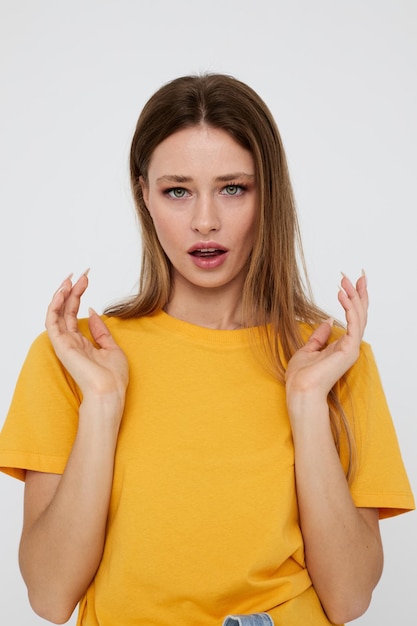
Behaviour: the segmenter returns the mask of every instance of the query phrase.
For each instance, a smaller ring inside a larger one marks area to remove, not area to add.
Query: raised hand
[[[112,397],[122,410],[128,379],[128,363],[125,355],[114,340],[105,324],[98,314],[90,309],[89,328],[95,343],[90,341],[79,332],[77,318],[81,298],[88,285],[87,271],[73,285],[70,277],[66,278],[54,295],[47,311],[46,326],[51,342],[59,359],[81,389],[84,399],[91,397]]]
[[[360,345],[366,325],[368,306],[368,295],[365,275],[363,274],[354,285],[346,276],[342,276],[341,287],[338,296],[339,301],[345,310],[347,329],[337,340],[326,344],[330,337],[332,330],[332,319],[323,323],[314,331],[305,345],[295,353],[289,362],[286,375],[287,402],[290,408],[294,396],[305,395],[312,399],[325,400],[330,390],[337,381],[354,363],[358,357]]]
[[[67,622],[80,599],[85,593],[100,564],[106,536],[106,527],[113,480],[115,455],[128,381],[128,364],[125,355],[115,342],[102,319],[94,312],[90,311],[89,324],[92,342],[79,331],[77,318],[81,298],[88,285],[87,272],[72,285],[71,277],[66,278],[53,297],[46,314],[46,327],[56,355],[80,388],[83,396],[79,409],[77,431],[63,474],[35,471],[28,471],[26,475],[25,494],[25,518],[20,547],[20,566],[29,591],[29,596],[36,611],[47,619],[57,623]]]

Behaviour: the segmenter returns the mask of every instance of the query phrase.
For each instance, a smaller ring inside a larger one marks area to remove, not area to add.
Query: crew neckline
[[[189,336],[195,339],[201,339],[219,343],[233,343],[240,344],[244,341],[248,341],[250,336],[256,328],[218,329],[209,328],[188,322],[174,317],[161,310],[148,317],[157,325],[170,331]]]

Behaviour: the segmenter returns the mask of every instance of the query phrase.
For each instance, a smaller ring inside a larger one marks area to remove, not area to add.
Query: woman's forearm
[[[50,501],[42,511],[37,510],[37,491],[43,488],[40,483],[27,486],[25,497],[25,521],[20,548],[20,566],[34,610],[45,618],[58,623],[67,621],[98,568],[103,550],[106,523],[113,476],[114,458],[119,422],[110,401],[106,398],[95,402],[85,402],[81,405],[78,432],[65,470],[53,494],[42,494],[43,502]],[[36,480],[43,481],[42,475],[37,475]]]
[[[382,572],[383,554],[375,512],[371,511],[364,515],[354,505],[334,443],[331,431],[327,404],[312,398],[298,398],[293,404],[291,419],[295,450],[295,466],[300,522],[305,544],[306,563],[315,588],[329,619],[334,623],[342,623],[356,618],[364,612],[368,606],[372,592]]]

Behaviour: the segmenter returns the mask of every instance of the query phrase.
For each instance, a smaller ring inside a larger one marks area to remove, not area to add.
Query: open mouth
[[[193,256],[201,258],[210,258],[219,256],[225,254],[225,250],[220,249],[216,248],[198,248],[189,253]]]

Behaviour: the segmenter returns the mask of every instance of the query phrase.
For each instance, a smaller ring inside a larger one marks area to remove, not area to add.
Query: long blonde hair
[[[142,233],[142,260],[138,295],[106,309],[106,315],[128,318],[150,315],[164,308],[169,301],[171,290],[171,265],[159,242],[152,220],[143,200],[140,178],[147,181],[149,163],[156,146],[176,131],[202,124],[224,130],[253,155],[259,199],[258,229],[244,284],[242,306],[245,327],[265,327],[263,351],[271,368],[279,380],[284,381],[286,363],[304,343],[300,328],[300,321],[313,327],[328,317],[313,301],[306,272],[294,199],[284,148],[274,118],[266,105],[256,92],[244,83],[230,76],[217,74],[180,77],[162,86],[146,103],[139,118],[131,145],[130,158],[131,185]],[[353,475],[355,452],[354,440],[335,387],[329,394],[330,419],[335,443],[339,451],[342,437],[346,443],[349,460],[345,469],[348,479]]]

